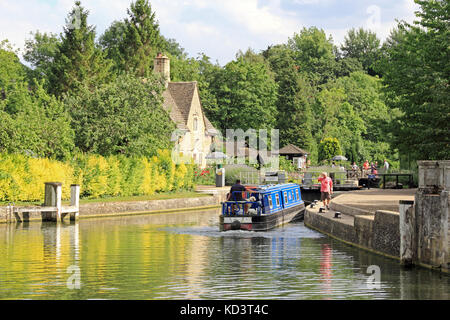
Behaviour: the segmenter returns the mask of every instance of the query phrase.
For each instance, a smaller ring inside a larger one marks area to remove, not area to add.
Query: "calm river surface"
[[[346,245],[305,227],[302,223],[290,224],[272,231],[260,233],[240,231],[218,232],[218,210],[206,211],[81,220],[75,224],[50,225],[38,223],[0,226],[0,299],[449,299],[450,277],[420,269],[409,271],[403,270],[396,262]],[[381,272],[380,283],[373,288],[366,283],[370,275],[367,270],[370,265],[378,266]]]

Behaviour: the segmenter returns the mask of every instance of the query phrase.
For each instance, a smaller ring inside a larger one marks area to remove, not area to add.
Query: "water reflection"
[[[301,223],[291,224],[273,231],[260,233],[240,231],[218,232],[218,211],[176,213],[86,220],[75,223],[54,225],[42,223],[0,225],[0,299],[9,299],[206,299],[448,299],[449,278],[426,270],[404,270],[394,261],[353,248],[308,229]],[[381,288],[374,290],[367,287],[367,267],[377,264],[381,270]],[[80,267],[81,287],[78,291],[67,288],[68,271],[71,266]]]

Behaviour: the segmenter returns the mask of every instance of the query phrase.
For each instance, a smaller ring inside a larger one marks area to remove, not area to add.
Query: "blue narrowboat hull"
[[[290,222],[303,220],[304,216],[305,207],[304,203],[297,206],[281,210],[275,213],[267,215],[240,215],[228,216],[220,215],[220,231],[237,230],[260,231],[266,231]]]
[[[277,227],[292,221],[302,220],[304,216],[305,206],[304,202],[301,198],[300,186],[293,184],[284,184],[282,185],[262,186],[257,188],[253,193],[258,199],[258,201],[250,202],[246,201],[238,202],[228,201],[223,203],[222,214],[220,217],[220,231],[237,230],[260,231],[266,231]],[[259,204],[252,212],[249,207],[254,208],[255,204]],[[240,212],[234,213],[237,208]],[[242,213],[246,210],[246,214]],[[247,209],[244,210],[245,205]]]

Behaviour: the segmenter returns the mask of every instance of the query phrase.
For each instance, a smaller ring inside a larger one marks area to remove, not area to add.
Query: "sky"
[[[322,29],[333,38],[335,45],[342,43],[348,29],[361,27],[375,31],[380,39],[384,40],[396,24],[396,19],[411,22],[415,19],[414,13],[419,7],[411,0],[361,0],[357,1],[339,0],[149,0],[159,24],[161,32],[165,37],[175,39],[191,57],[195,57],[201,52],[210,57],[212,61],[224,65],[235,58],[236,53],[240,50],[245,51],[249,48],[259,52],[274,44],[286,43],[288,39],[305,27],[315,26]],[[65,20],[75,1],[71,0],[0,0],[0,40],[7,39],[19,49],[23,48],[25,39],[30,38],[30,31],[61,33]],[[127,12],[132,0],[81,0],[82,6],[89,11],[88,23],[96,26],[97,36],[101,35],[115,20],[121,20],[127,17]]]

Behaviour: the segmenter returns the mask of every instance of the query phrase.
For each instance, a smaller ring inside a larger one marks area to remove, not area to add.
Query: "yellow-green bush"
[[[110,156],[106,158],[106,160],[108,164],[108,175],[107,190],[107,194],[110,196],[117,196],[121,194],[121,182],[123,177],[122,173],[119,159],[115,156]]]
[[[191,190],[194,185],[193,165],[187,165],[183,164],[175,165],[168,150],[158,151],[158,155],[151,158],[116,156],[103,157],[98,155],[77,154],[68,163],[49,159],[35,158],[17,154],[0,154],[0,201],[42,201],[44,197],[44,182],[61,182],[63,186],[63,199],[70,199],[70,184],[77,184],[81,185],[81,197],[98,198],[109,196],[151,195],[155,193],[176,190]]]
[[[53,160],[27,157],[23,155],[14,155],[0,154],[0,201],[17,201],[21,200],[28,201],[44,200],[44,182],[63,182],[62,197],[66,199],[70,198],[70,186],[74,181],[74,177],[73,168],[68,164]]]

